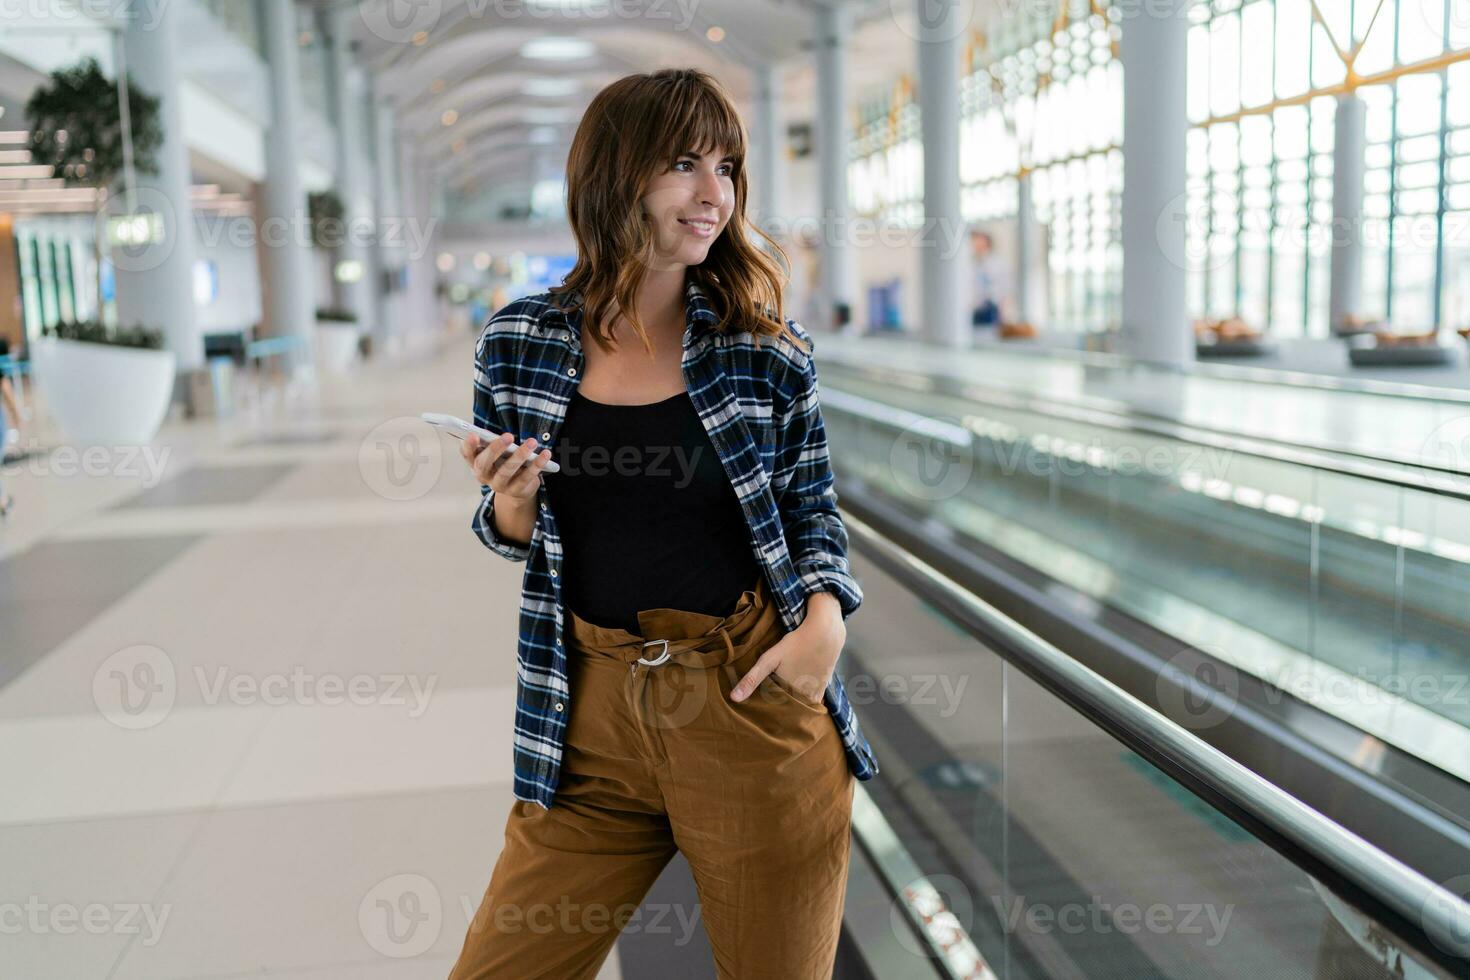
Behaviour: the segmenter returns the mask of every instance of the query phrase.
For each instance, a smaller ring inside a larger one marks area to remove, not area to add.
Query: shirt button
[[[555,578],[558,574],[557,570],[554,567],[550,572],[551,577]]]
[[[569,377],[575,377],[577,372],[576,368],[569,368],[567,373]]]
[[[564,707],[563,702],[556,702],[553,709],[559,712],[563,711]]]
[[[548,508],[547,507],[546,503],[544,501],[539,504],[540,509],[544,511]]]
[[[541,440],[544,442],[549,442],[551,438],[551,434],[548,432],[543,432],[541,435]]]

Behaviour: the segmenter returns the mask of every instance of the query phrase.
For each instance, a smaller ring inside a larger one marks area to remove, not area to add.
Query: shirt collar
[[[682,343],[687,348],[704,334],[712,331],[713,326],[719,323],[720,317],[711,304],[707,291],[697,282],[691,279],[686,284],[686,328]],[[550,306],[543,315],[542,322],[567,328],[569,332],[569,338],[574,348],[580,348],[581,296],[579,292],[568,299],[575,305],[567,311]],[[540,333],[543,329],[542,324],[538,322],[533,329]]]

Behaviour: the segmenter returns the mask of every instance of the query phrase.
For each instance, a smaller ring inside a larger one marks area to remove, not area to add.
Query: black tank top
[[[746,521],[729,478],[687,392],[653,403],[621,406],[595,402],[574,391],[553,455],[562,471],[542,476],[563,545],[563,604],[596,625],[638,632],[638,610],[672,608],[720,616],[729,615],[743,591],[754,588],[761,575]]]

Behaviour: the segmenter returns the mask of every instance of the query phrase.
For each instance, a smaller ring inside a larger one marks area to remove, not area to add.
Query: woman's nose
[[[708,173],[701,185],[700,192],[702,202],[714,207],[720,207],[724,201],[725,193],[721,177],[712,173]]]

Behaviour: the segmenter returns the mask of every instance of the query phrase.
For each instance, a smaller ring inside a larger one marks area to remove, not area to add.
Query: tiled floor
[[[0,472],[20,506],[0,532],[0,855],[0,909],[24,927],[0,941],[0,976],[29,978],[441,978],[447,975],[488,880],[509,806],[516,614],[521,568],[486,551],[468,529],[479,494],[449,439],[416,422],[420,411],[470,412],[470,335],[406,363],[371,366],[229,419],[169,421],[156,443],[153,469],[115,453],[106,472],[79,473],[53,462],[64,437],[44,427],[27,431],[45,450]],[[619,976],[616,954],[602,976]]]

